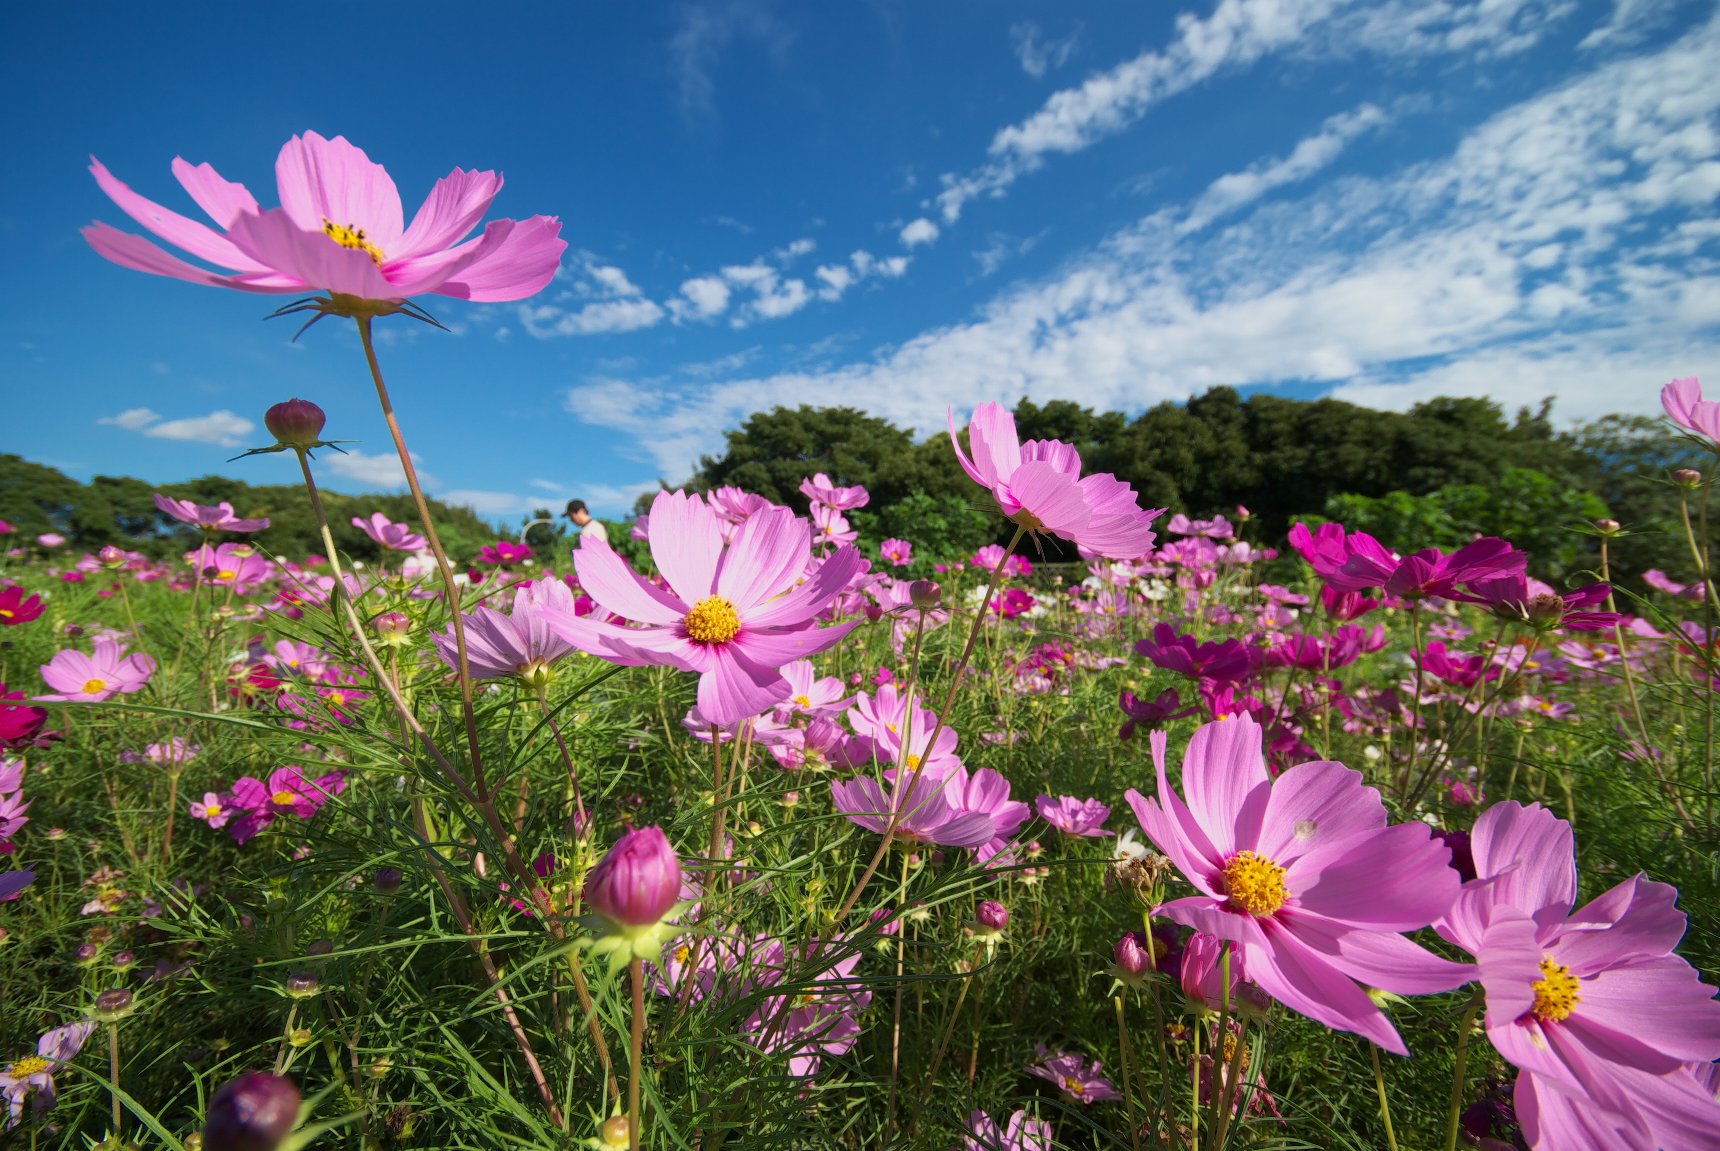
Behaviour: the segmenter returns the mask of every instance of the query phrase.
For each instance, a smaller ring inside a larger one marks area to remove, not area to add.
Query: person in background
[[[584,501],[574,498],[566,504],[565,516],[580,530],[580,547],[586,542],[593,540],[608,544],[608,535],[604,524],[591,516]]]

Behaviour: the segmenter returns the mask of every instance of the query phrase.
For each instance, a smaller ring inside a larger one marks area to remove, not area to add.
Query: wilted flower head
[[[1098,1060],[1083,1060],[1079,1056],[1060,1051],[1053,1055],[1041,1043],[1035,1051],[1041,1062],[1028,1068],[1029,1073],[1054,1083],[1074,1102],[1090,1105],[1096,1102],[1121,1099],[1121,1095],[1112,1083],[1102,1075],[1102,1063]]]

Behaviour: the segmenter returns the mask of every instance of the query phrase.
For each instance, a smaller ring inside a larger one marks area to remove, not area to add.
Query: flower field
[[[871,494],[840,476],[807,475],[793,507],[735,487],[660,492],[627,529],[547,559],[514,539],[449,556],[422,497],[372,338],[372,325],[431,319],[406,296],[518,300],[544,286],[560,258],[559,220],[495,221],[470,240],[501,180],[456,169],[408,226],[388,175],[344,140],[305,135],[282,151],[278,210],[202,167],[177,173],[220,232],[144,200],[95,163],[95,177],[125,213],[219,273],[103,224],[85,232],[98,253],[141,272],[297,298],[282,313],[355,325],[420,516],[352,520],[390,559],[355,565],[333,545],[316,480],[340,433],[305,399],[269,409],[270,452],[292,452],[328,544],[321,555],[270,555],[243,508],[156,498],[204,544],[168,562],[113,546],[92,555],[0,526],[0,1083],[9,1146],[192,1148],[1088,1148],[1695,1149],[1720,1147],[1720,843],[1715,776],[1720,673],[1703,474],[1677,472],[1691,583],[1653,572],[1646,598],[1615,587],[1608,549],[1631,525],[1586,523],[1600,567],[1570,586],[1542,583],[1536,557],[1499,537],[1402,554],[1337,522],[1296,523],[1284,540],[1260,538],[1245,508],[1203,520],[1158,507],[1060,441],[1021,440],[1009,409],[985,402],[948,439],[1000,541],[963,556],[930,556],[910,534],[862,547],[849,517]],[[1681,379],[1661,395],[1668,418],[1712,450],[1720,409]]]

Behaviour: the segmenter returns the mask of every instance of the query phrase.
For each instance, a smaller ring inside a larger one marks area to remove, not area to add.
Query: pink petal
[[[1327,1026],[1361,1035],[1386,1051],[1407,1056],[1407,1047],[1384,1015],[1355,982],[1286,931],[1268,931],[1266,947],[1250,946],[1243,952],[1250,979],[1285,1006]]]
[[[1650,1133],[1639,1115],[1614,1112],[1597,1107],[1591,1099],[1572,1094],[1540,1076],[1526,1072],[1518,1077],[1513,1094],[1514,1111],[1531,1146],[1546,1151],[1613,1151],[1650,1146]]]
[[[326,223],[363,229],[368,239],[390,257],[403,232],[403,210],[398,191],[385,169],[340,135],[330,141],[311,131],[294,137],[284,145],[275,164],[281,207],[300,231],[322,235]]]
[[[389,300],[401,298],[365,251],[342,247],[320,231],[310,232],[297,227],[283,210],[276,209],[236,218],[229,237],[248,256],[299,280],[312,287],[368,299]]]
[[[502,220],[491,223],[481,238],[470,243],[481,245],[477,257],[456,276],[437,289],[440,294],[477,302],[504,302],[523,299],[539,292],[553,279],[568,244],[559,238],[562,223],[558,218],[538,215],[524,221]]]
[[[272,269],[246,256],[227,238],[207,226],[176,213],[138,194],[112,175],[106,167],[92,157],[90,169],[100,187],[126,214],[159,237],[196,257],[229,269],[242,272],[264,272]]]
[[[189,264],[140,236],[123,232],[101,222],[96,222],[82,229],[82,234],[91,247],[110,261],[130,269],[206,285],[265,293],[302,292],[310,285],[277,274],[268,280],[247,280],[218,274]]]
[[[679,624],[690,606],[641,577],[611,547],[589,544],[574,550],[573,561],[579,583],[600,606],[630,620],[659,625]]]
[[[1193,733],[1182,762],[1182,786],[1188,807],[1222,858],[1253,846],[1260,840],[1261,821],[1268,807],[1271,786],[1262,752],[1262,729],[1251,717],[1244,714],[1233,719],[1207,723]]]
[[[1184,877],[1214,898],[1224,898],[1224,893],[1213,886],[1210,877],[1219,869],[1218,864],[1204,857],[1181,834],[1177,824],[1154,800],[1143,797],[1136,789],[1130,788],[1124,795],[1146,835],[1177,867]]]
[[[789,696],[788,684],[775,670],[759,666],[733,650],[721,649],[716,652],[709,668],[700,676],[697,699],[700,712],[713,723],[723,726],[759,715]],[[655,532],[655,510],[652,527]]]
[[[1022,463],[1018,437],[1012,413],[995,402],[984,402],[976,408],[970,421],[968,430],[973,456],[973,465],[981,483],[990,486],[1000,481],[1009,482]]]
[[[1663,958],[1608,970],[1581,980],[1579,1003],[1568,1022],[1590,1047],[1612,1062],[1623,1063],[1657,1074],[1671,1070],[1670,1063],[1710,1061],[1720,1054],[1720,1001],[1714,1000],[1714,989],[1701,982],[1698,972],[1680,956],[1668,955]],[[1555,953],[1560,962],[1567,961],[1563,951]]]
[[[1378,791],[1364,784],[1362,774],[1334,761],[1309,761],[1290,768],[1274,779],[1256,849],[1282,866],[1288,864],[1306,852],[1364,832],[1384,829],[1388,817]]]
[[[844,590],[863,566],[864,559],[852,545],[844,545],[820,564],[812,577],[784,595],[750,610],[744,617],[745,623],[755,627],[769,627],[800,623],[810,619]]]
[[[1563,920],[1573,905],[1577,891],[1573,833],[1570,825],[1537,803],[1527,806],[1511,802],[1492,805],[1478,820],[1472,832],[1472,847],[1478,878],[1501,877],[1494,890],[1495,901],[1516,907],[1536,917],[1544,908]]]
[[[656,566],[675,593],[691,607],[714,593],[718,563],[723,551],[721,526],[717,518],[699,498],[683,491],[665,492],[655,496],[650,513],[650,548]]]
[[[1402,995],[1420,995],[1448,991],[1472,982],[1477,976],[1476,967],[1439,957],[1400,934],[1353,929],[1301,912],[1280,916],[1280,920],[1301,939],[1345,974],[1363,984]]]
[[[1029,461],[1020,465],[1009,478],[1009,489],[1021,506],[1054,533],[1072,538],[1088,524],[1091,514],[1080,485],[1045,461]]]
[[[788,631],[762,633],[745,630],[728,645],[760,665],[780,669],[783,665],[827,651],[843,639],[860,621],[856,620],[826,628],[810,627]]]
[[[1661,392],[1661,402],[1668,416],[1681,426],[1693,430],[1698,430],[1693,414],[1696,405],[1703,400],[1698,377],[1676,378],[1664,386]]]
[[[1204,896],[1191,896],[1165,903],[1153,908],[1153,915],[1162,916],[1216,938],[1263,948],[1267,946],[1267,939],[1260,920],[1248,913],[1230,910],[1227,906]]]
[[[791,590],[806,566],[811,550],[809,525],[787,508],[766,508],[754,514],[740,527],[723,558],[716,582],[716,593],[734,604],[745,620],[751,618],[751,610],[763,602]]]
[[[1677,889],[1639,875],[1620,883],[1585,906],[1548,937],[1548,944],[1578,976],[1622,963],[1631,958],[1664,956],[1674,948],[1685,933],[1687,918],[1676,906]]]
[[[1340,922],[1393,931],[1411,930],[1430,924],[1450,908],[1460,889],[1459,875],[1449,865],[1449,849],[1422,823],[1405,823],[1312,850],[1289,865],[1285,881],[1300,907]]]
[[[407,259],[421,254],[442,251],[462,241],[478,224],[503,185],[502,176],[492,171],[467,171],[457,168],[437,182],[400,239],[394,258]]]
[[[962,445],[953,417],[953,408],[948,408],[947,413],[948,431],[957,461],[967,475],[976,483],[989,488],[993,486],[993,481],[977,468]]]
[[[243,213],[255,213],[261,210],[257,201],[242,184],[225,180],[207,163],[193,166],[177,156],[172,165],[172,171],[196,203],[223,229],[229,229],[233,220]]]

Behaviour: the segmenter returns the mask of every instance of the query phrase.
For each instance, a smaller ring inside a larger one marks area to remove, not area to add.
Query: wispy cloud
[[[368,454],[361,451],[352,450],[344,453],[329,453],[323,459],[326,469],[336,476],[363,486],[366,491],[387,491],[406,487],[405,476],[398,457],[391,453]],[[428,488],[437,488],[438,482],[433,475],[423,470],[419,455],[413,452],[412,459],[421,484]]]
[[[736,41],[751,40],[762,44],[773,56],[782,56],[792,42],[792,33],[764,3],[747,0],[724,0],[720,2],[686,3],[677,8],[675,29],[668,44],[669,71],[674,80],[680,110],[689,121],[708,120],[716,115],[716,84],[712,74],[722,54]]]
[[[531,335],[540,338],[626,332],[654,326],[666,316],[665,308],[646,297],[621,268],[587,251],[572,253],[555,281],[564,285],[549,302],[520,304],[517,309],[518,318]]]
[[[1049,40],[1043,39],[1043,33],[1035,22],[1027,21],[1010,26],[1010,35],[1017,56],[1024,71],[1036,79],[1043,78],[1049,70],[1063,67],[1073,55],[1079,38],[1080,24],[1065,37]]]
[[[204,443],[230,447],[242,445],[244,438],[255,429],[255,423],[228,410],[219,410],[203,416],[163,420],[159,414],[148,408],[128,409],[115,416],[98,418],[97,424],[115,426],[152,437],[176,441]]]
[[[901,229],[898,239],[904,248],[911,249],[919,245],[935,242],[940,233],[939,226],[927,218],[921,217],[912,221]]]

